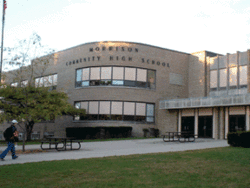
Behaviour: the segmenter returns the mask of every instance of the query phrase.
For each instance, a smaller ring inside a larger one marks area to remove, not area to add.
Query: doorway
[[[244,131],[245,129],[245,123],[246,125],[245,119],[245,115],[230,115],[229,118],[229,132],[231,132]]]
[[[181,129],[182,127],[181,131],[187,131],[193,134],[194,134],[194,116],[190,117],[182,117],[182,125]]]
[[[213,116],[199,116],[198,121],[198,137],[201,138],[212,138],[212,134],[213,128],[212,130],[213,124]]]

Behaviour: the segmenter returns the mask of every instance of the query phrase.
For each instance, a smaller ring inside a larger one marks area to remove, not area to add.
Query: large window
[[[239,80],[240,88],[246,88],[247,86],[247,66],[240,66],[239,69]]]
[[[247,52],[240,52],[237,54],[230,54],[225,56],[221,56],[214,58],[210,58],[210,90],[212,95],[216,94],[223,95],[227,93],[231,95],[238,94],[242,94],[247,92],[248,75],[247,66],[248,61],[247,57]],[[219,91],[216,93],[212,91],[214,91]]]
[[[231,67],[233,68],[229,68],[229,83],[230,89],[234,89],[237,88],[237,67]]]
[[[103,86],[107,85],[114,86],[120,86],[135,87],[146,88],[155,89],[156,70],[151,70],[139,68],[129,67],[118,67],[112,66],[114,67],[93,67],[80,69],[76,70],[76,87],[99,86]]]
[[[155,121],[154,104],[139,102],[135,102],[115,101],[84,101],[80,102],[75,102],[75,107],[79,109],[85,109],[86,111],[86,115],[84,116],[79,117],[75,117],[75,120],[113,120],[128,121],[147,122],[152,123]]]
[[[57,74],[53,74],[55,75],[52,75],[41,77],[35,79],[35,87],[49,87],[53,90],[54,89],[56,89],[57,83]]]
[[[226,89],[227,85],[227,69],[220,69],[219,72],[219,78],[220,76],[219,85],[220,89]]]
[[[210,71],[210,90],[216,90],[217,86],[217,76],[218,78],[217,74],[217,70],[212,70],[214,71]]]

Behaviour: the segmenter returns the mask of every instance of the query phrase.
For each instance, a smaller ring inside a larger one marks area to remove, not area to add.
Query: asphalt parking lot
[[[0,165],[16,164],[20,164],[32,162],[50,161],[57,160],[68,160],[88,158],[98,158],[112,156],[118,156],[138,154],[156,153],[165,152],[170,152],[192,150],[196,150],[201,149],[221,147],[225,147],[229,146],[226,140],[202,139],[198,139],[194,142],[188,142],[184,143],[176,142],[165,142],[160,138],[151,138],[153,139],[131,140],[113,141],[91,142],[81,142],[81,150],[69,151],[62,151],[50,150],[49,152],[29,154],[19,154],[19,158],[15,160],[12,160],[11,155],[7,155],[4,161],[0,161]],[[40,145],[28,145],[24,147],[27,149],[40,149]],[[4,151],[7,146],[0,146],[0,152]],[[22,150],[22,146],[18,146],[16,150]]]

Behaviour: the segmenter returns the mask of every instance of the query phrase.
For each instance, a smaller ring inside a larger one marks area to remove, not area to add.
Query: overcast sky
[[[230,53],[236,53],[236,51],[245,51],[250,48],[250,0],[7,0],[7,6],[5,18],[5,29],[4,46],[9,47],[13,46],[17,40],[27,38],[35,31],[41,36],[43,44],[47,45],[57,51],[72,47],[83,43],[99,41],[121,41],[138,42],[189,53],[206,50],[223,54]]]

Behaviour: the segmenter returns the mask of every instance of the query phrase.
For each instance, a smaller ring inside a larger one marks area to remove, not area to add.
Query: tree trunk
[[[23,138],[23,152],[25,152],[25,143],[26,131],[24,131]]]
[[[27,140],[25,141],[31,141],[31,135],[33,128],[34,123],[35,122],[32,121],[28,122],[28,124],[26,126]]]

